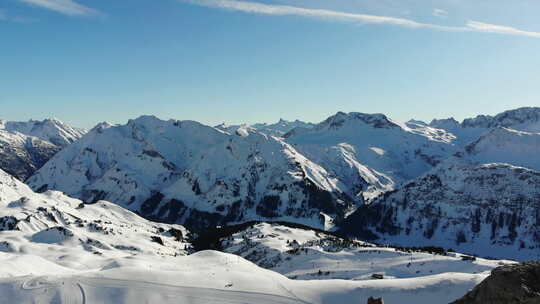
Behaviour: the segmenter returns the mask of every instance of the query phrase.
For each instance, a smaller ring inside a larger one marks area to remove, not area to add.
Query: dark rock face
[[[442,167],[405,185],[401,189],[386,193],[370,204],[359,208],[340,225],[343,233],[356,236],[366,240],[386,239],[395,245],[406,246],[415,245],[407,242],[409,238],[421,238],[425,240],[423,244],[457,249],[476,243],[489,243],[492,249],[480,248],[472,253],[484,256],[497,255],[497,247],[512,246],[520,248],[515,257],[524,260],[538,259],[540,251],[540,191],[537,186],[540,182],[540,172],[502,164],[467,166],[454,165]],[[527,193],[522,189],[530,189]]]
[[[496,268],[491,275],[462,298],[450,304],[483,304],[487,303],[492,304],[536,304],[540,303],[540,261],[509,265]]]
[[[10,174],[23,181],[44,165],[46,161],[47,161],[58,152],[61,148],[48,142],[34,138],[26,137],[20,134],[12,135],[11,133],[0,130],[0,168]]]
[[[367,302],[367,304],[384,304],[384,300],[381,298],[376,298],[370,297]]]

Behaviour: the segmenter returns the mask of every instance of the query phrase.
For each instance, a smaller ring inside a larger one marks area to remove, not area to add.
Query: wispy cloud
[[[446,18],[448,16],[448,12],[445,10],[437,8],[436,7],[433,11],[433,16],[444,18]]]
[[[55,11],[66,15],[77,16],[81,16],[96,15],[100,12],[96,10],[78,3],[73,0],[19,0],[25,3],[41,7],[47,9]]]
[[[449,26],[418,22],[410,19],[403,18],[353,13],[324,9],[319,9],[307,8],[285,5],[274,5],[255,2],[232,0],[177,0],[181,2],[194,4],[208,7],[257,14],[286,16],[284,15],[293,15],[314,18],[351,22],[359,24],[385,24],[413,28],[425,28],[442,31],[465,32],[479,32],[526,36],[540,38],[540,32],[534,32],[522,30],[506,26],[489,24],[476,21],[468,21],[465,26]]]
[[[476,31],[495,33],[501,34],[516,35],[521,35],[533,37],[540,38],[540,32],[534,32],[526,31],[507,26],[484,23],[476,21],[469,21],[467,24],[467,28]]]

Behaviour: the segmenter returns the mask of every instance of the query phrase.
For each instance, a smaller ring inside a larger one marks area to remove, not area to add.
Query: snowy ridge
[[[245,132],[253,132],[257,131],[268,135],[281,137],[290,131],[296,128],[301,128],[310,129],[315,125],[312,123],[304,122],[299,120],[291,121],[280,119],[279,121],[273,124],[261,123],[252,124],[230,125],[224,123],[216,126],[217,129],[223,130],[228,132],[232,134],[237,133],[241,134],[245,134]]]
[[[453,118],[443,119],[434,119],[429,126],[445,130],[454,134],[457,138],[456,142],[463,146],[469,144],[491,130],[497,128],[507,128],[521,131],[537,133],[540,132],[540,107],[525,107],[503,112],[494,116],[484,115],[478,115],[477,117],[465,119],[460,123]]]
[[[0,128],[9,132],[16,132],[42,139],[60,147],[64,147],[75,141],[81,137],[86,133],[86,130],[72,127],[55,118],[50,118],[42,121],[31,120],[26,122],[4,121],[0,121]]]
[[[242,135],[232,134],[191,121],[163,121],[147,115],[120,126],[104,125],[93,129],[88,134],[59,153],[28,181],[35,190],[58,189],[87,201],[102,199],[116,202],[149,218],[196,227],[202,227],[221,223],[269,218],[304,222],[321,227],[332,225],[331,218],[342,215],[353,205],[343,192],[337,180],[329,175],[325,169],[307,159],[282,139],[257,132]]]
[[[481,128],[509,127],[517,130],[533,132],[540,132],[540,107],[525,107],[503,112],[493,117],[492,116],[480,115],[474,118],[466,119],[462,122],[463,127]]]
[[[44,164],[56,153],[64,147],[81,137],[85,132],[85,130],[73,128],[55,119],[48,119],[41,121],[16,122],[0,120],[0,168],[22,180],[25,180]]]

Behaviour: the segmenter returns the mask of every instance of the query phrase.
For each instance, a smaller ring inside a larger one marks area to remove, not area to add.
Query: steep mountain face
[[[460,299],[450,304],[481,304],[485,303],[500,304],[529,304],[540,303],[540,262],[526,262],[526,263],[502,266],[494,270],[491,275]]]
[[[62,148],[70,144],[83,136],[86,132],[86,130],[72,127],[57,119],[52,118],[41,121],[31,120],[26,122],[4,121],[0,121],[0,129],[10,132],[17,132],[28,136],[32,136],[51,143]]]
[[[73,128],[55,119],[47,119],[42,121],[15,122],[9,121],[0,121],[0,168],[11,174],[21,180],[24,180],[31,175],[61,149],[82,136],[85,131],[80,129]]]
[[[279,138],[256,132],[245,134],[231,134],[191,121],[164,121],[148,116],[143,116],[122,126],[99,125],[81,139],[60,152],[27,181],[35,190],[57,189],[87,201],[106,199],[138,212],[148,218],[173,223],[181,223],[194,228],[255,219],[277,219],[303,222],[320,227],[332,227],[332,218],[341,217],[353,207],[352,202],[340,187],[339,182],[328,174],[325,169],[302,156],[290,145]]]
[[[60,150],[61,148],[51,143],[38,138],[29,136],[19,133],[8,132],[0,129],[0,169],[4,170],[21,180],[25,180],[44,164],[48,160]]]
[[[236,133],[245,134],[245,132],[253,132],[257,131],[268,135],[282,137],[283,135],[296,128],[303,128],[308,129],[313,128],[316,124],[300,121],[301,120],[289,121],[281,119],[276,123],[272,124],[262,123],[258,123],[250,125],[246,124],[240,125],[235,125],[221,124],[215,127],[217,128],[226,131],[232,134]]]
[[[402,183],[426,172],[458,149],[453,143],[455,136],[445,131],[417,123],[403,124],[392,120],[381,114],[345,113],[340,112],[311,129],[305,129],[297,128],[285,135],[287,142],[291,143],[296,149],[307,157],[325,168],[345,185],[349,196],[356,197],[359,201],[372,199],[380,194],[394,189]]]
[[[426,174],[395,191],[387,193],[370,204],[360,208],[345,221],[344,231],[382,242],[408,246],[417,245],[433,245],[486,256],[499,257],[510,257],[523,260],[540,258],[540,172],[529,169],[500,163],[475,165],[463,160],[449,160]]]
[[[74,261],[99,256],[104,261],[110,258],[128,257],[133,255],[164,256],[185,255],[189,245],[183,240],[188,231],[181,226],[153,223],[148,221],[112,203],[101,201],[91,205],[85,205],[82,201],[71,198],[59,192],[51,191],[41,194],[35,193],[27,186],[0,169],[0,230],[2,237],[0,244],[0,251],[16,254],[35,254],[51,262],[70,267],[89,267]]]

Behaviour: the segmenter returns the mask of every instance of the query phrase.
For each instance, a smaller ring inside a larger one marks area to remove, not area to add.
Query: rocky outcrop
[[[540,261],[502,266],[492,271],[491,275],[460,299],[450,304],[536,304],[540,303]]]

